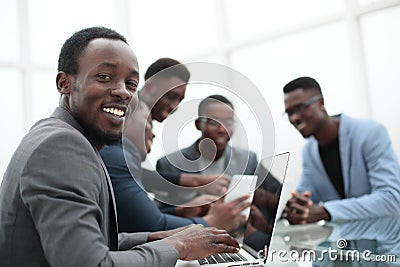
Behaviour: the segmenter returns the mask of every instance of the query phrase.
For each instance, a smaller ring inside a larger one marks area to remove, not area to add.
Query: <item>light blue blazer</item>
[[[323,202],[333,221],[359,219],[389,215],[400,214],[400,171],[398,159],[393,150],[389,136],[384,126],[374,121],[366,119],[357,119],[341,114],[339,129],[339,145],[345,195],[345,199],[341,199],[331,182],[326,172],[320,157],[317,142],[313,137],[309,138],[303,150],[303,170],[301,179],[297,189],[299,192],[310,191],[312,200],[316,203]]]

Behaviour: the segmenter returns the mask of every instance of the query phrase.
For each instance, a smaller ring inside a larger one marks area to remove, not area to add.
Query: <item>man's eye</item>
[[[166,97],[170,100],[174,100],[178,99],[178,96],[174,94],[167,94]]]
[[[209,124],[213,126],[218,126],[220,123],[218,121],[211,119],[208,120],[208,124]]]
[[[138,84],[137,86],[137,82],[133,81],[130,81],[126,82],[126,84],[128,88],[128,89],[136,91]]]
[[[102,80],[106,81],[110,81],[112,79],[110,75],[104,74],[100,74],[96,76]]]

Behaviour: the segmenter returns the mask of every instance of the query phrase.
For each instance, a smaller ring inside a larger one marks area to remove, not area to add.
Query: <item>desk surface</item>
[[[268,259],[266,266],[299,266],[303,267],[310,266],[400,266],[400,217],[389,217],[338,223],[321,223],[302,225],[289,225],[286,220],[281,220],[277,223],[270,248]]]

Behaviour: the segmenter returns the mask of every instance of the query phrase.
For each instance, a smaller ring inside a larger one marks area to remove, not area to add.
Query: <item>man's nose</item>
[[[176,110],[177,109],[180,102],[179,100],[175,100],[171,102],[170,106],[171,110]]]
[[[121,82],[117,84],[116,88],[111,91],[111,94],[120,98],[123,100],[130,100],[132,97],[134,93],[134,92],[127,89],[125,82]]]
[[[289,120],[291,123],[295,123],[295,122],[300,120],[302,116],[301,115],[299,112],[296,112],[292,113],[292,114],[288,116]]]
[[[227,130],[228,127],[227,127],[222,123],[221,122],[217,124],[217,131],[220,132],[228,132],[228,128]]]

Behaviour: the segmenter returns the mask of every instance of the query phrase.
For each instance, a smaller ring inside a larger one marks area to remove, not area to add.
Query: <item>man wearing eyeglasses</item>
[[[287,203],[284,214],[291,224],[301,224],[325,220],[349,220],[400,214],[400,171],[397,158],[393,150],[389,136],[384,126],[374,121],[366,119],[355,119],[343,114],[329,116],[325,108],[321,89],[317,81],[309,77],[300,77],[290,82],[283,87],[284,95],[285,111],[291,123],[302,135],[307,141],[303,151],[303,169],[301,179],[296,192],[292,192],[292,197]]]
[[[257,158],[255,153],[230,146],[229,142],[235,130],[234,112],[234,108],[232,103],[222,95],[211,95],[201,101],[198,110],[198,117],[195,122],[196,128],[201,132],[201,136],[195,143],[188,147],[159,159],[156,167],[158,172],[167,179],[174,183],[188,187],[202,187],[197,190],[185,192],[176,197],[175,201],[183,203],[193,198],[197,195],[203,193],[218,195],[223,195],[226,191],[230,181],[230,176],[236,174],[254,174],[257,166]]]

